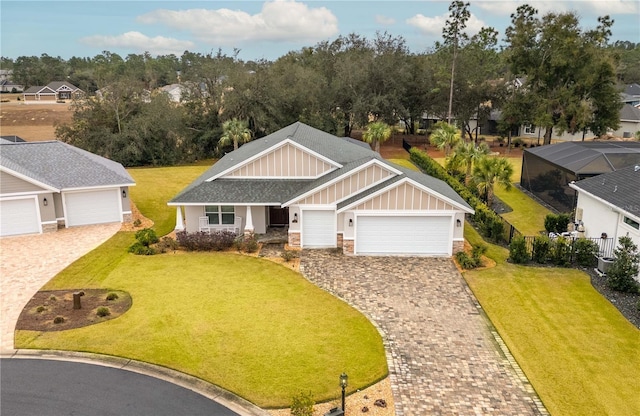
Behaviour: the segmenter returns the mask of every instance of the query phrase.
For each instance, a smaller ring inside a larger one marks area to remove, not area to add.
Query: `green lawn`
[[[479,271],[466,272],[464,276],[475,295],[552,415],[640,415],[640,398],[637,381],[640,370],[640,331],[631,324],[603,297],[591,285],[586,273],[571,269],[520,266],[506,263],[507,250],[490,244],[488,255],[498,262],[496,267]],[[472,244],[481,241],[481,237],[468,225],[465,229],[465,236]]]
[[[407,159],[388,159],[389,162],[399,165],[412,170],[419,171],[419,170],[412,162]]]
[[[152,256],[134,256],[125,251],[134,240],[132,232],[120,232],[101,246],[77,261],[51,280],[43,289],[109,288],[128,291],[133,299],[133,307],[119,318],[79,329],[55,332],[16,331],[17,348],[55,349],[93,352],[135,359],[176,369],[221,386],[262,407],[289,407],[293,396],[301,390],[312,392],[316,401],[335,399],[337,376],[346,371],[350,376],[349,391],[363,388],[385,377],[388,371],[383,343],[378,331],[361,313],[310,283],[296,272],[267,260],[231,253],[174,253]],[[196,177],[205,167],[132,169],[132,173],[138,184],[132,197],[145,215],[154,220],[159,231],[170,231],[174,225],[175,209],[166,209],[163,203],[180,189]],[[166,178],[173,178],[171,186]]]
[[[167,206],[167,202],[213,164],[214,160],[207,160],[194,165],[175,167],[149,168],[131,168],[127,170],[136,182],[136,186],[132,187],[130,191],[131,197],[140,211],[147,217],[154,220],[154,228],[160,236],[170,233],[175,228],[176,208]]]

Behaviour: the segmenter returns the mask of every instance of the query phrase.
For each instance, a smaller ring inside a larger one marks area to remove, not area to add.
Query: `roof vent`
[[[617,192],[618,187],[617,186],[616,184],[613,191],[614,193]]]
[[[634,172],[636,172],[640,171],[640,165],[635,165],[634,168]]]

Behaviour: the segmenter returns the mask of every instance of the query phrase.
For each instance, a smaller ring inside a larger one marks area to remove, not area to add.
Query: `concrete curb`
[[[3,351],[0,355],[1,359],[41,359],[77,362],[116,368],[141,374],[160,379],[193,391],[212,400],[226,407],[242,416],[268,416],[269,413],[246,400],[222,388],[198,378],[172,369],[148,363],[113,356],[90,353],[53,350],[15,350],[11,352]]]

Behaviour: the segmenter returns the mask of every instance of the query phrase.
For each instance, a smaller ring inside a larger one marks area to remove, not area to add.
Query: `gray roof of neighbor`
[[[575,186],[595,196],[600,198],[621,209],[639,218],[640,218],[640,164],[625,167],[612,172],[589,178],[574,183]]]
[[[469,205],[447,184],[430,176],[389,163],[383,159],[366,144],[356,143],[353,139],[337,137],[299,122],[297,122],[263,138],[244,144],[237,150],[227,154],[171,200],[171,204],[227,203],[281,204],[291,200],[375,159],[402,172],[384,183],[349,199],[349,201],[365,197],[381,187],[387,186],[405,177],[409,178],[430,188],[469,209]],[[306,180],[270,179],[236,179],[220,177],[212,181],[207,180],[226,171],[231,168],[287,139],[299,144],[340,165],[337,169],[319,178]]]
[[[609,172],[636,163],[640,163],[640,143],[624,141],[595,141],[591,142],[566,142],[538,147],[531,149],[525,149],[525,159],[527,153],[533,154],[558,166],[577,174],[596,174]]]
[[[640,95],[640,85],[636,83],[632,83],[634,84],[629,84],[625,86],[624,93],[630,95]]]
[[[121,164],[59,141],[45,141],[41,142],[3,143],[0,147],[0,166],[21,174],[54,188],[61,190],[73,188],[81,188],[101,186],[134,185],[134,181]]]
[[[625,104],[622,108],[620,112],[620,119],[623,121],[636,121],[634,122],[640,121],[640,108],[637,108],[629,104]]]
[[[46,85],[50,88],[57,91],[57,90],[63,86],[67,86],[69,88],[74,91],[79,90],[79,88],[68,82],[64,81],[53,81]]]

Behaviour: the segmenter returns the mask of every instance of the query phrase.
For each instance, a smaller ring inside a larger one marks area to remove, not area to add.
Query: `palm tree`
[[[445,151],[445,157],[448,157],[450,151],[461,139],[459,131],[455,126],[441,121],[435,124],[435,129],[430,137],[430,142],[439,149]]]
[[[234,118],[223,123],[223,133],[218,142],[218,147],[221,148],[233,142],[234,150],[237,150],[239,143],[244,143],[250,141],[252,136],[251,132],[244,121]]]
[[[469,185],[472,175],[472,169],[474,164],[491,152],[489,148],[484,142],[477,146],[472,142],[467,143],[459,143],[455,148],[452,156],[447,163],[448,165],[456,167],[461,167],[465,169],[465,185]]]
[[[380,144],[388,140],[391,136],[392,131],[390,126],[380,121],[375,122],[371,123],[367,126],[367,130],[363,134],[363,138],[365,142],[369,143],[373,143],[376,152],[380,153]]]
[[[473,169],[473,178],[481,195],[484,195],[488,206],[491,207],[493,203],[494,193],[494,186],[497,184],[504,186],[506,190],[510,190],[512,186],[511,181],[511,177],[513,173],[513,167],[507,158],[501,157],[493,157],[485,156],[477,161]]]

